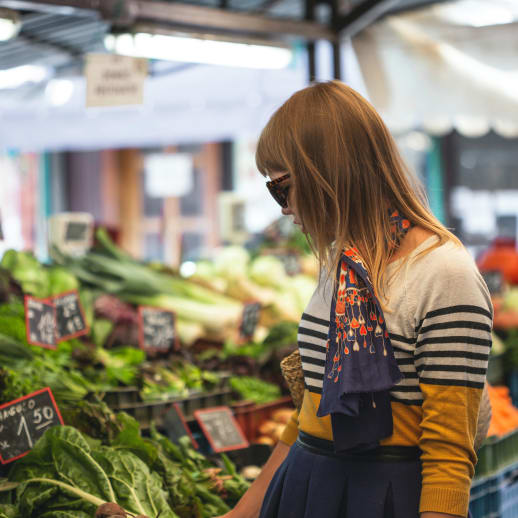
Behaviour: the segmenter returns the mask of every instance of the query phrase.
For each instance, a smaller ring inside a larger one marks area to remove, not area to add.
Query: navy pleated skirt
[[[318,447],[319,443],[333,443],[302,434],[291,448],[287,457],[275,474],[266,493],[259,518],[419,518],[419,503],[421,488],[421,464],[418,456],[408,456],[401,458],[386,456],[382,459],[360,455],[339,457]]]

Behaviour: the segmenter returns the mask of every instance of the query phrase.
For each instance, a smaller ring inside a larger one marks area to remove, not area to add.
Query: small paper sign
[[[25,296],[25,307],[26,329],[27,341],[31,344],[51,349],[56,349],[56,327],[55,306],[50,300],[42,300],[29,296]]]
[[[63,420],[50,389],[48,387],[0,406],[0,463],[6,464],[21,458],[31,450],[36,442],[44,433],[48,429],[56,425],[64,425]]]
[[[248,447],[249,444],[244,436],[229,407],[217,407],[195,411],[194,415],[212,448],[216,453],[239,449]]]
[[[148,74],[148,64],[146,59],[110,54],[88,54],[86,58],[86,67],[85,71],[87,88],[86,107],[99,107],[142,104],[144,97],[144,88],[145,80]]]
[[[167,353],[173,348],[177,349],[176,317],[174,312],[155,307],[139,306],[139,335],[140,347],[144,350],[151,352],[160,352]]]
[[[198,445],[191,433],[184,416],[178,404],[175,403],[165,412],[162,425],[169,440],[174,443],[178,443],[180,438],[187,435],[190,439],[193,445],[197,450]]]
[[[72,291],[53,297],[52,300],[56,309],[56,328],[58,341],[62,341],[71,339],[88,333],[89,330],[85,320],[83,308],[80,302],[78,291]]]
[[[240,339],[245,340],[252,338],[255,332],[256,327],[259,321],[260,316],[261,304],[256,302],[251,302],[244,305],[242,319],[240,326]]]
[[[504,283],[503,277],[501,271],[497,270],[482,271],[482,275],[485,281],[489,291],[491,295],[498,295],[502,294]]]

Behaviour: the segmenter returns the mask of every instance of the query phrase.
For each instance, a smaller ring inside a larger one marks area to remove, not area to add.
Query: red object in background
[[[518,251],[514,240],[506,238],[496,238],[493,242],[488,250],[481,254],[477,261],[477,265],[482,272],[487,271],[500,271],[505,281],[511,284],[518,284]]]
[[[95,238],[95,234],[99,228],[105,228],[110,238],[116,245],[120,246],[120,236],[121,232],[120,227],[107,224],[101,223],[96,222],[94,226],[94,245],[98,243]]]

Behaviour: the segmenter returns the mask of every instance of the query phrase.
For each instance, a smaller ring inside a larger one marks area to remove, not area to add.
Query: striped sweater
[[[392,436],[381,442],[385,445],[419,446],[423,452],[421,457],[423,481],[419,512],[432,511],[466,516],[476,456],[473,445],[480,402],[491,344],[492,306],[487,288],[473,260],[465,249],[449,241],[420,257],[415,257],[437,241],[435,236],[426,240],[411,253],[407,261],[397,260],[390,264],[387,271],[387,293],[390,307],[384,313],[396,359],[404,377],[391,392],[394,427]],[[322,281],[308,305],[299,325],[298,343],[302,361],[306,388],[301,412],[295,412],[282,437],[287,444],[293,444],[299,430],[324,439],[332,440],[330,417],[316,418],[322,390],[333,283]]]

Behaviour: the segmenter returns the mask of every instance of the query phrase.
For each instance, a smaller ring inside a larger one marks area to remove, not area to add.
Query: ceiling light
[[[15,11],[5,8],[0,8],[0,41],[6,41],[11,39],[15,37],[18,33],[21,27],[21,20],[19,14]]]
[[[242,43],[180,36],[142,33],[109,35],[105,39],[105,46],[109,51],[128,56],[173,61],[262,69],[279,69],[287,67],[292,59],[292,51],[288,47]]]
[[[74,88],[74,84],[71,80],[67,79],[52,79],[47,85],[45,91],[45,95],[49,102],[53,106],[63,106],[69,102],[73,94]]]
[[[478,27],[507,24],[512,23],[518,20],[518,9],[510,4],[487,2],[487,0],[461,0],[456,2],[442,5],[437,5],[433,7],[438,16],[447,22],[459,25]]]
[[[44,81],[48,76],[48,72],[46,68],[42,66],[32,65],[25,65],[4,70],[0,70],[0,89],[12,89],[17,88],[26,83],[32,82],[33,83],[38,83]]]

